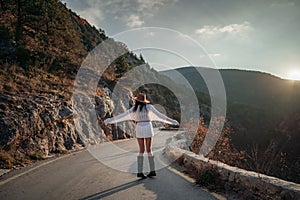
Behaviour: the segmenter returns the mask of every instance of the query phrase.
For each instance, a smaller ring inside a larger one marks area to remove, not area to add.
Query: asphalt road
[[[190,200],[194,199],[201,200],[217,199],[214,195],[200,188],[179,171],[164,162],[160,149],[163,147],[168,137],[173,133],[169,133],[159,134],[154,141],[154,151],[157,158],[156,162],[159,169],[156,177],[142,180],[138,179],[131,169],[137,166],[133,164],[137,161],[130,158],[136,158],[137,152],[137,145],[134,139],[114,143],[114,145],[101,144],[94,148],[95,152],[86,150],[66,155],[58,158],[46,160],[24,168],[20,170],[16,170],[4,175],[0,179],[0,200],[11,199],[79,199],[85,200],[98,199],[128,199],[132,200],[137,199],[161,199],[165,200],[172,199],[186,199]],[[123,150],[121,156],[114,155],[108,160],[109,156],[105,156],[106,161],[102,162],[98,160],[102,156],[97,154],[101,149],[101,154],[109,152],[113,153],[111,148],[117,146]],[[125,165],[121,164],[124,162],[127,161]]]

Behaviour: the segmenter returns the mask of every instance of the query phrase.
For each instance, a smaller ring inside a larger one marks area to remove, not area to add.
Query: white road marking
[[[69,156],[74,155],[74,153],[70,153],[70,154],[65,155],[55,158],[55,159],[44,162],[43,163],[36,166],[27,170],[26,171],[11,177],[6,179],[7,180],[4,180],[0,182],[0,186],[4,185],[5,184],[22,176],[37,169],[49,164],[53,162]]]

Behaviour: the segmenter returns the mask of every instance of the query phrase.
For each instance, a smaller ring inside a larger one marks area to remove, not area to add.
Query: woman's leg
[[[137,138],[138,143],[139,147],[139,156],[143,156],[145,149],[144,138]]]
[[[155,168],[154,157],[152,151],[152,138],[145,138],[146,145],[146,149],[148,156],[149,163],[150,169],[150,173],[146,176],[151,177],[156,176]]]
[[[146,151],[148,155],[149,156],[153,156],[152,149],[152,138],[151,137],[149,138],[145,138],[146,146]]]
[[[143,179],[147,177],[143,174],[143,165],[144,155],[143,157],[144,151],[144,138],[137,138],[138,143],[139,147],[139,155],[137,157],[138,170],[137,177],[139,177]]]

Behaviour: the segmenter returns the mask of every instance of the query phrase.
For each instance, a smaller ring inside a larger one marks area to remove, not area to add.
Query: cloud
[[[217,53],[213,53],[209,54],[202,54],[201,53],[200,58],[206,58],[208,55],[210,58],[214,57],[218,57],[223,56],[221,54]]]
[[[137,0],[136,3],[137,7],[137,11],[144,14],[145,15],[149,16],[153,16],[155,11],[157,11],[162,7],[166,5],[171,5],[179,1],[177,0]]]
[[[124,16],[128,15],[128,13],[130,13],[129,17],[125,20],[127,27],[132,28],[140,27],[144,24],[146,19],[154,16],[156,11],[157,11],[162,7],[169,4],[177,2],[179,0],[150,0],[152,1],[146,0],[128,0],[126,1],[122,0],[123,4],[130,4],[130,6],[124,6],[123,9],[118,12],[121,16],[119,17],[124,19]]]
[[[82,10],[78,11],[78,14],[88,20],[90,24],[97,26],[98,22],[104,19],[103,13],[100,9],[92,7],[89,7],[89,8]]]
[[[221,36],[240,36],[244,34],[253,29],[248,21],[244,21],[243,23],[239,24],[231,24],[224,26],[216,26],[206,25],[199,29],[196,29],[195,32],[198,35],[203,38],[209,38]]]
[[[76,0],[64,0],[67,4],[74,5],[80,8],[78,11],[79,14],[93,24],[97,26],[101,26],[101,22],[102,22],[109,18],[120,22],[130,28],[139,27],[145,24],[145,21],[149,18],[155,16],[155,14],[161,7],[172,4],[177,2],[179,0],[112,0],[108,1],[104,0],[90,0],[86,1]]]
[[[135,28],[140,27],[144,24],[144,20],[143,22],[138,15],[135,15],[133,14],[128,17],[126,25],[131,28]]]
[[[295,6],[297,4],[293,1],[275,1],[277,2],[273,2],[271,5],[271,7],[276,7],[280,8],[291,7]]]
[[[164,1],[160,0],[150,0],[152,1],[146,0],[137,0],[138,9],[136,10],[141,11],[150,10],[159,8],[159,7],[164,5],[165,3]]]
[[[155,32],[147,32],[146,35],[148,37],[154,37],[156,35]]]
[[[208,56],[213,57],[220,57],[222,55],[218,53],[213,53],[215,54],[208,54]]]

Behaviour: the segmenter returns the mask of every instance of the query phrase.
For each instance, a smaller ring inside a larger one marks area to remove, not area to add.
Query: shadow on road
[[[143,180],[141,179],[140,179],[127,183],[123,184],[107,190],[100,192],[97,193],[80,199],[81,200],[95,200],[107,197],[114,194],[130,188],[143,183]]]
[[[113,187],[104,191],[98,192],[82,198],[80,199],[84,200],[107,199],[150,199],[163,200],[174,199],[205,200],[215,200],[216,197],[200,188],[195,184],[187,180],[175,170],[170,162],[164,155],[163,150],[158,150],[160,151],[154,152],[157,171],[157,176],[152,178],[132,180],[136,175],[137,164],[136,159],[136,154],[133,154],[131,159],[129,159],[120,153],[116,155],[107,154],[106,160],[110,160],[115,161],[114,166],[119,165],[127,168],[127,171],[134,172],[132,176],[128,179],[121,177],[125,174],[115,174],[115,176],[120,176],[121,180],[126,182],[125,183]],[[154,141],[154,144],[160,147],[172,142],[168,137],[163,140],[158,140]],[[145,154],[144,159],[144,171],[146,175],[150,171],[147,157]],[[131,143],[131,149],[136,141],[132,140],[125,143],[117,143],[120,145]],[[102,151],[103,153],[103,148],[101,148]]]
[[[164,168],[160,170],[159,170],[157,174],[159,176],[152,178],[147,178],[145,182],[144,180],[143,186],[144,184],[145,189],[154,192],[156,195],[156,200],[162,200],[175,199],[182,200],[186,199],[193,200],[216,200],[216,199],[213,195],[208,192],[201,189],[197,185],[186,180],[182,177],[169,170],[168,168]]]
[[[110,199],[120,199],[120,196],[126,199],[149,199],[164,200],[173,199],[206,200],[214,200],[218,199],[208,192],[200,189],[197,185],[188,181],[166,168],[157,171],[157,177],[144,179],[140,179],[123,184],[104,191],[99,192],[80,199],[83,200]],[[149,191],[150,196],[146,195],[148,193],[144,191]],[[141,187],[134,187],[139,185]]]

